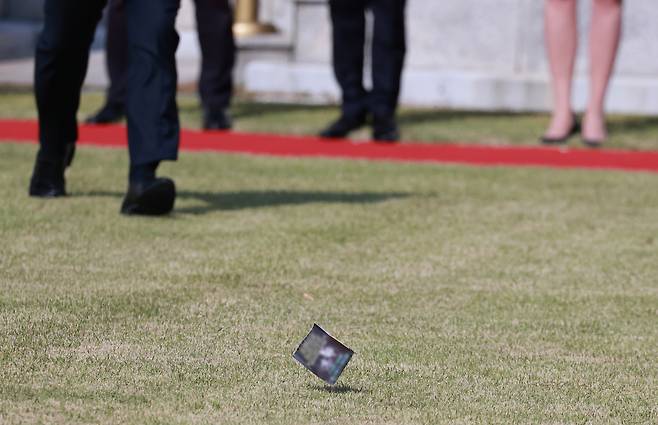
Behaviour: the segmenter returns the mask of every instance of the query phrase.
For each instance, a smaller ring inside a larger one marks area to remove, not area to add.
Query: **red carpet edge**
[[[356,142],[347,140],[327,141],[312,137],[241,133],[235,132],[209,132],[181,130],[181,150],[186,151],[205,151],[285,157],[312,157],[409,162],[462,164],[481,166],[507,166],[588,169],[607,169],[658,173],[658,151],[649,151],[596,150],[560,148],[503,146],[499,147],[471,145],[405,143],[390,145]],[[126,128],[120,125],[100,126],[81,125],[79,131],[79,144],[106,147],[126,147]],[[26,142],[35,143],[38,139],[38,124],[34,121],[0,120],[0,142]]]

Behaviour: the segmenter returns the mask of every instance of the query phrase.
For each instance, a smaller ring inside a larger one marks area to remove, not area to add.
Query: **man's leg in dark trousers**
[[[123,4],[125,0],[109,0],[108,7],[106,54],[106,65],[110,81],[105,103],[98,111],[86,119],[86,123],[99,124],[107,124],[120,121],[125,116],[125,102],[127,86],[127,68],[128,64],[127,43],[127,34]]]
[[[35,92],[39,117],[40,158],[50,160],[59,161],[63,159],[68,149],[77,139],[77,126],[76,115],[79,105],[81,89],[87,69],[90,46],[93,40],[96,26],[102,15],[102,10],[105,4],[105,0],[45,0],[44,28],[37,43],[35,70]]]
[[[196,16],[198,36],[202,54],[202,68],[199,83],[199,92],[204,109],[209,112],[221,111],[229,107],[231,101],[233,86],[233,69],[235,61],[236,49],[232,28],[233,24],[233,12],[228,0],[195,0],[196,6]]]
[[[406,50],[405,23],[405,0],[371,0],[371,7],[374,17],[374,27],[372,49],[373,88],[370,99],[370,108],[374,116],[393,117],[397,107]]]
[[[106,62],[110,83],[107,93],[106,104],[118,107],[123,108],[125,103],[127,83],[128,55],[127,48],[127,31],[125,17],[123,0],[109,0],[108,5],[106,56]]]
[[[176,87],[175,51],[178,41],[174,23],[178,8],[178,0],[125,0],[130,58],[127,104],[129,121],[128,130],[131,164],[131,182],[121,210],[126,214],[166,214],[173,208],[175,197],[175,184],[170,179],[155,179],[155,169],[160,160],[177,158],[179,127],[175,97]],[[65,195],[64,182],[64,160],[68,145],[76,140],[77,134],[75,115],[79,104],[80,91],[88,60],[88,54],[96,25],[101,16],[105,0],[46,0],[45,27],[38,44],[35,77],[36,94],[39,111],[41,148],[30,185],[31,196],[52,197]],[[141,178],[133,182],[133,175]]]
[[[128,133],[131,167],[156,164],[163,160],[177,160],[179,137],[179,125],[176,98],[177,79],[175,54],[179,39],[174,26],[180,0],[123,0],[127,27],[129,63],[127,86],[126,109],[128,125]]]
[[[366,0],[330,0],[330,8],[333,31],[332,35],[333,41],[333,64],[335,76],[342,92],[342,111],[344,116],[351,117],[360,117],[367,113],[367,93],[363,84],[364,52],[366,23],[365,22],[365,14]]]
[[[179,126],[176,98],[177,80],[175,54],[179,39],[175,29],[175,21],[179,6],[179,0],[124,0],[124,6],[128,45],[128,66],[126,110],[130,159],[129,188],[121,207],[121,213],[128,215],[160,215],[169,213],[174,207],[176,192],[174,181],[167,178],[156,178],[156,170],[161,160],[175,160],[178,154]]]

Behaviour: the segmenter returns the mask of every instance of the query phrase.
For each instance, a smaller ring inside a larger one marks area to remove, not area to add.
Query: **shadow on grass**
[[[206,205],[180,208],[176,210],[178,213],[199,214],[222,210],[224,211],[290,205],[300,205],[314,203],[366,204],[383,202],[392,199],[398,199],[410,196],[410,194],[390,192],[379,193],[375,192],[360,192],[356,193],[340,192],[300,191],[256,191],[222,192],[217,193],[207,192],[181,191],[177,196],[181,199],[193,199],[203,201]]]
[[[177,195],[178,199],[190,199],[204,202],[204,205],[176,208],[174,212],[184,214],[204,214],[216,211],[229,211],[236,210],[316,203],[370,204],[383,202],[388,200],[405,198],[412,195],[408,193],[396,192],[358,192],[354,193],[344,192],[298,191],[250,191],[228,192],[212,192],[180,191]],[[125,193],[115,192],[92,191],[94,192],[76,194],[82,197],[123,197]]]
[[[352,386],[342,384],[334,386],[324,385],[310,385],[309,383],[309,388],[313,390],[322,392],[326,393],[337,394],[357,394],[365,391],[361,388],[357,388]]]

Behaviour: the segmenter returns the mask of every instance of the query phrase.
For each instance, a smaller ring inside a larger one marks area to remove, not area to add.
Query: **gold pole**
[[[258,22],[258,0],[236,0],[235,13],[235,22],[233,26],[234,34],[239,37],[243,37],[261,34],[275,33],[276,29],[273,25],[266,23],[262,23]]]

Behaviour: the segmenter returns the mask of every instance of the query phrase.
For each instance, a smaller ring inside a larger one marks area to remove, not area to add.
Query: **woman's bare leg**
[[[607,137],[604,112],[605,97],[614,65],[620,39],[622,15],[622,0],[593,0],[593,12],[590,35],[590,54],[590,86],[589,100],[583,126],[583,139],[597,141],[604,141]]]
[[[573,124],[573,115],[571,105],[572,82],[578,42],[576,0],[546,0],[545,7],[545,33],[546,45],[550,67],[553,98],[553,108],[551,122],[545,134],[546,137],[556,138],[563,137],[568,133]]]

